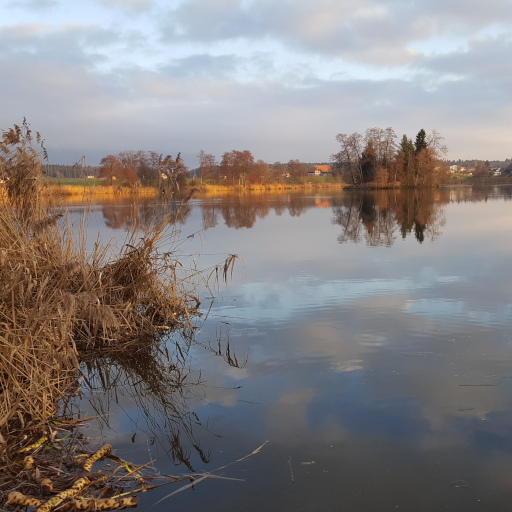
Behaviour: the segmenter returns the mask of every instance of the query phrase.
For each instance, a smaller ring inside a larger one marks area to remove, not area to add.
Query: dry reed
[[[179,487],[161,499],[158,503],[203,481],[207,478],[243,482],[243,479],[224,476],[217,474],[233,465],[246,460],[260,453],[267,441],[250,453],[232,462],[208,472],[192,472],[182,475],[168,475],[159,473],[151,464],[135,465],[112,454],[110,445],[105,445],[95,452],[89,452],[78,437],[73,435],[73,428],[79,424],[73,422],[55,429],[50,439],[41,440],[38,445],[21,450],[17,460],[12,464],[18,466],[20,481],[16,488],[8,492],[5,505],[19,511],[21,507],[27,508],[36,507],[36,512],[87,510],[115,510],[136,507],[138,503],[138,495],[163,486],[173,484]]]
[[[158,192],[157,188],[148,186],[135,186],[131,187],[125,186],[99,185],[95,186],[65,185],[49,184],[43,190],[43,198],[60,197],[69,197],[78,198],[82,200],[95,197],[108,198],[144,197],[153,198],[157,196]]]
[[[119,349],[163,336],[170,329],[188,324],[192,315],[198,312],[199,302],[172,272],[179,265],[171,253],[159,255],[157,244],[162,237],[173,236],[168,216],[141,235],[134,230],[116,257],[112,257],[114,247],[97,244],[92,254],[86,255],[84,240],[74,240],[66,213],[52,209],[42,199],[42,158],[45,154],[39,134],[34,139],[25,120],[23,125],[2,133],[0,144],[0,170],[6,179],[5,192],[9,200],[0,206],[0,448],[14,431],[43,431],[48,420],[56,413],[56,403],[77,385],[80,351],[95,347],[115,346]]]
[[[266,184],[249,184],[244,186],[238,185],[220,185],[202,184],[198,186],[198,191],[202,197],[214,197],[226,195],[243,194],[265,194],[280,193],[292,191],[301,191],[308,190],[308,191],[320,189],[325,190],[341,190],[347,187],[346,183],[338,182],[316,182],[294,183],[279,183],[275,182]]]

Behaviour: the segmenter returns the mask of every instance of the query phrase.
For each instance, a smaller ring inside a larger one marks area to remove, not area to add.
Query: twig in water
[[[292,459],[290,455],[288,459],[288,464],[290,469],[291,481],[294,482],[294,475],[291,462]]]
[[[259,453],[264,446],[269,442],[265,441],[263,444],[254,450],[249,454],[239,459],[224,466],[218,468],[209,473],[202,473],[198,474],[190,475],[190,478],[199,477],[197,480],[194,480],[169,494],[164,497],[154,504],[156,505],[161,502],[173,495],[192,487],[198,483],[208,478],[212,478],[228,480],[240,481],[244,481],[243,479],[239,479],[221,476],[212,474],[213,472],[218,471],[238,462],[240,462],[254,455]],[[293,473],[292,475],[292,481],[293,479]]]

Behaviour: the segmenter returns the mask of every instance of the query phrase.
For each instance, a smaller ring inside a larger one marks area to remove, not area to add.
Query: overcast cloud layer
[[[72,163],[85,154],[87,164],[97,164],[103,155],[129,149],[144,149],[175,155],[180,150],[188,166],[195,167],[200,149],[220,157],[226,151],[247,149],[269,163],[297,158],[309,162],[326,162],[337,149],[335,135],[375,127],[393,127],[400,137],[404,132],[412,139],[420,128],[439,130],[444,137],[451,158],[505,159],[512,156],[512,0],[431,0],[427,3],[410,0],[77,0],[3,0],[0,6],[0,56],[1,130],[22,122],[23,117],[45,137],[51,163]]]

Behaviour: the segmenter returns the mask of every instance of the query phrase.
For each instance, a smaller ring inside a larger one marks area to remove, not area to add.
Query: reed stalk
[[[179,242],[175,223],[180,214],[165,216],[141,232],[135,225],[121,247],[96,243],[92,252],[86,253],[85,224],[78,229],[78,238],[65,210],[57,208],[44,197],[49,195],[44,179],[43,160],[46,156],[41,135],[33,135],[25,119],[23,124],[3,132],[0,141],[0,245],[0,468],[0,505],[32,507],[48,511],[70,506],[77,510],[110,510],[136,506],[136,499],[115,486],[117,469],[111,474],[91,473],[92,465],[104,455],[117,460],[107,448],[93,455],[82,465],[76,465],[77,440],[72,438],[65,451],[56,436],[68,424],[72,430],[77,420],[56,418],[61,404],[74,392],[79,390],[80,364],[96,366],[99,359],[90,357],[93,350],[102,350],[102,357],[123,352],[137,356],[123,358],[124,364],[138,373],[141,354],[149,354],[157,341],[179,327],[188,338],[193,331],[192,318],[199,313],[199,301],[190,290],[190,275],[178,278],[177,269],[181,267],[174,250]],[[173,432],[178,461],[187,463],[187,457],[180,452],[179,433],[181,423],[186,434],[191,433],[186,419],[182,421],[169,390],[182,387],[183,377],[180,372],[155,365],[150,375],[141,375],[146,385],[144,392],[150,397],[166,396],[161,405],[161,413],[176,420],[177,428]],[[225,280],[232,271],[236,256],[230,255],[222,264],[207,270],[210,277]],[[141,492],[157,486],[147,486],[142,477],[137,476],[135,482],[143,482],[141,488],[129,493]],[[135,470],[124,461],[119,462],[131,475]],[[113,490],[114,499],[104,499],[104,494]],[[163,242],[167,250],[162,254],[158,247]],[[177,352],[182,355],[186,347],[177,346]],[[167,483],[182,480],[170,476]],[[199,445],[193,444],[205,461]],[[192,192],[183,202],[182,209],[191,197]]]
[[[83,238],[75,239],[65,211],[56,210],[42,200],[43,167],[42,163],[45,153],[40,135],[33,137],[29,125],[24,121],[23,125],[3,132],[0,144],[0,172],[4,175],[6,202],[0,205],[0,443],[11,431],[32,428],[41,430],[57,410],[56,403],[77,385],[81,351],[99,347],[113,347],[125,349],[165,335],[170,329],[187,324],[198,311],[199,302],[173,272],[179,264],[170,252],[160,255],[157,245],[161,239],[173,237],[173,227],[167,216],[141,234],[134,229],[117,253],[112,245],[103,246],[97,243],[92,254],[85,254]]]

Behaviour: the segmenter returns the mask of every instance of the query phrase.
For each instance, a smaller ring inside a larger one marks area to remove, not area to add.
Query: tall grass
[[[253,193],[267,194],[272,193],[281,193],[291,191],[297,191],[323,189],[323,190],[332,189],[340,190],[348,186],[340,181],[325,181],[315,180],[315,177],[308,177],[312,180],[302,183],[294,183],[288,182],[278,183],[278,182],[263,184],[233,185],[220,185],[204,184],[197,186],[200,195],[211,196],[230,195],[234,194]]]
[[[84,238],[75,239],[65,211],[54,210],[42,200],[42,159],[45,155],[40,135],[33,137],[26,122],[3,133],[0,143],[0,169],[6,178],[5,191],[8,201],[0,206],[0,443],[15,430],[33,428],[41,430],[56,411],[56,403],[77,385],[81,351],[97,347],[129,348],[159,336],[174,327],[186,325],[198,310],[199,302],[176,276],[175,270],[179,265],[172,253],[159,254],[157,244],[163,237],[174,236],[167,217],[142,234],[133,231],[113,258],[115,247],[96,244],[92,254],[86,254]]]
[[[80,198],[81,200],[94,197],[109,198],[142,197],[155,197],[159,194],[156,187],[142,186],[133,187],[116,185],[115,186],[102,184],[99,185],[89,186],[74,184],[63,184],[47,183],[47,185],[43,190],[43,197],[66,197],[70,196]]]

